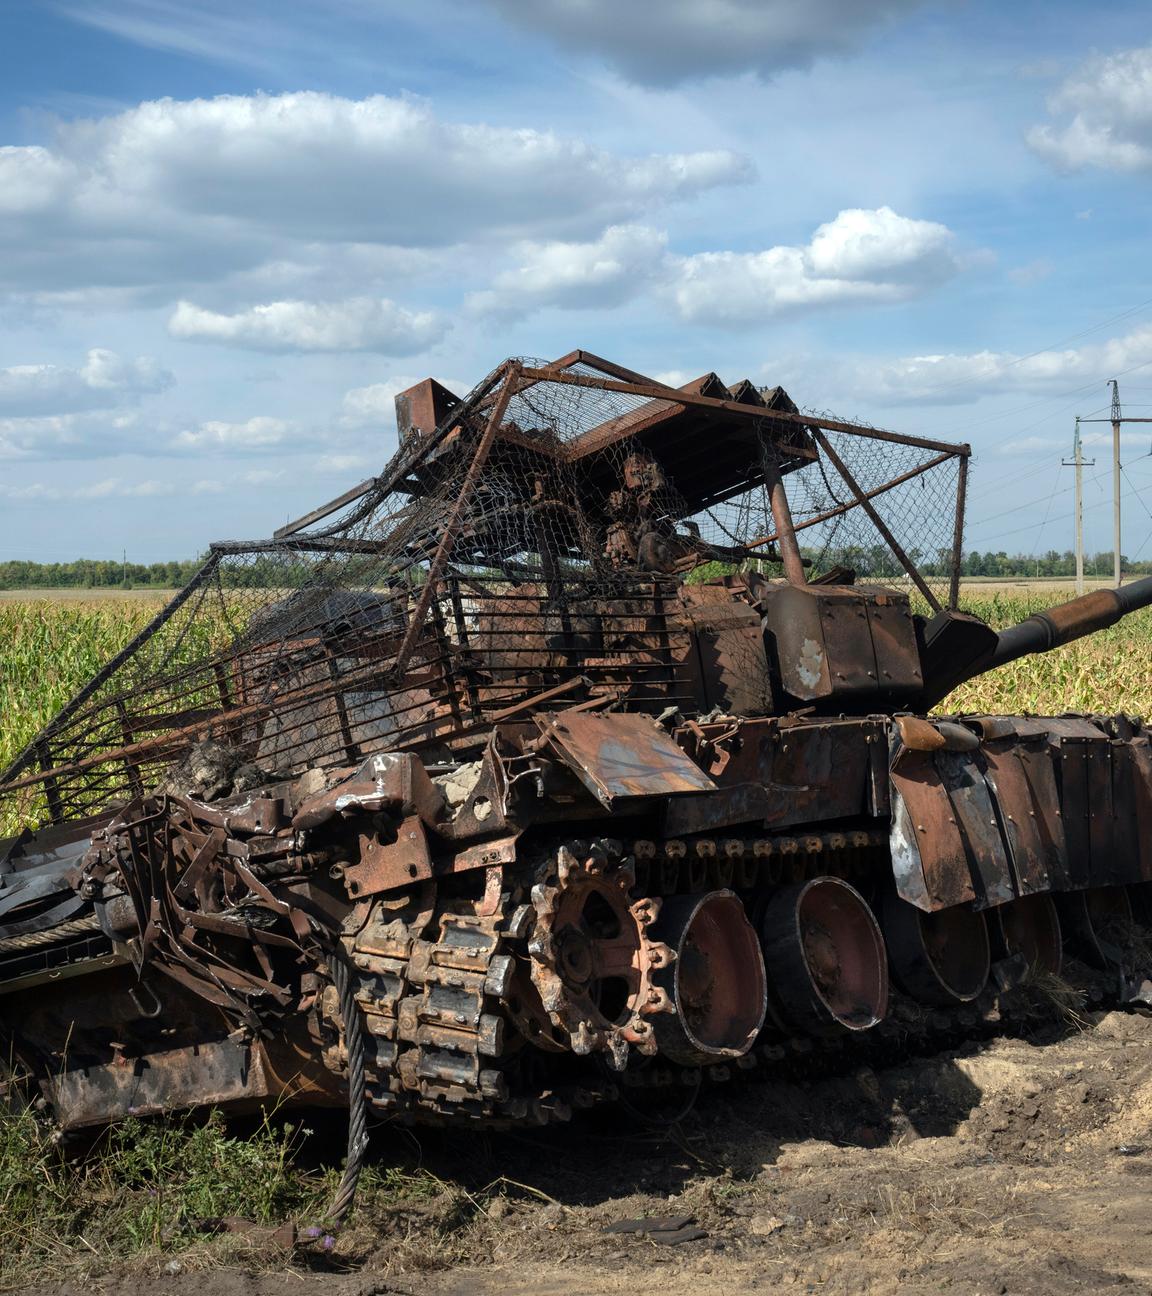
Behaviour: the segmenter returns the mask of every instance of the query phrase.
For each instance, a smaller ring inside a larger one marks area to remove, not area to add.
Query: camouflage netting
[[[238,753],[257,775],[292,775],[313,764],[341,766],[385,747],[419,747],[431,759],[447,760],[483,740],[491,722],[586,700],[653,710],[692,703],[688,603],[714,604],[727,596],[703,582],[743,569],[779,574],[766,472],[782,473],[811,576],[848,567],[860,578],[912,583],[884,530],[921,570],[929,593],[947,603],[962,457],[927,446],[801,420],[784,391],[725,386],[712,374],[681,390],[704,400],[678,404],[677,391],[578,352],[560,362],[508,361],[449,409],[436,427],[410,431],[383,472],[343,506],[271,541],[216,543],[201,571],[144,632],[79,694],[0,778],[0,810],[27,823],[87,816],[157,785],[193,745],[208,737]],[[882,522],[877,526],[835,462],[837,456]]]

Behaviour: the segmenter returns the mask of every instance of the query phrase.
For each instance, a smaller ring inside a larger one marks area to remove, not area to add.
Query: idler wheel
[[[975,999],[986,986],[991,964],[991,955],[987,925],[983,914],[965,906],[954,906],[934,912],[923,912],[892,891],[885,897],[883,912],[885,938],[893,972],[901,987],[915,999],[925,1004],[947,1006]]]
[[[991,910],[990,916],[994,931],[1006,957],[1022,955],[1032,977],[1037,973],[1059,975],[1062,965],[1062,929],[1056,906],[1050,895],[1039,893],[1021,897]]]
[[[1069,949],[1086,963],[1100,970],[1111,972],[1120,967],[1124,959],[1121,944],[1132,924],[1132,911],[1125,887],[1113,886],[1059,894],[1061,923]]]
[[[653,984],[667,993],[674,1011],[652,1018],[659,1052],[683,1065],[698,1065],[743,1055],[750,1049],[764,1023],[767,1004],[766,972],[759,942],[739,897],[727,889],[700,895],[679,896],[665,899],[651,935],[674,952],[671,963],[653,971]]]
[[[821,877],[779,890],[767,903],[761,925],[761,939],[770,982],[784,1015],[796,1026],[817,1034],[836,1034],[842,1029],[860,1031],[876,1025],[887,1012],[888,980],[885,944],[880,928],[866,901],[851,885],[835,877]]]

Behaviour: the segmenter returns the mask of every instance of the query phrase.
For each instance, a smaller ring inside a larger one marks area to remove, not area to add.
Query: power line
[[[987,538],[982,542],[985,544],[1017,534],[1033,531],[1035,524],[1031,523],[1024,526],[996,534]],[[1085,512],[1109,506],[1112,500],[1104,499],[1091,504],[1085,505]],[[1070,486],[1056,493],[1060,495],[1066,494],[1075,488]],[[1131,494],[1139,492],[1131,492],[1124,495],[1124,499],[1130,498]]]
[[[1069,343],[1138,313],[1152,304],[1152,297],[1106,319],[1026,355],[1020,356],[1004,365],[1004,369],[1010,369],[1026,361],[1051,352]],[[929,395],[951,390],[970,384],[971,379],[961,379],[929,389]]]

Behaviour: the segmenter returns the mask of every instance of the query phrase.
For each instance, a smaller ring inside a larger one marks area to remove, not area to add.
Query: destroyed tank
[[[706,377],[675,388],[580,351],[556,361],[508,360],[463,399],[430,379],[397,397],[399,448],[383,472],[263,541],[214,543],[197,575],[44,729],[1,777],[0,806],[14,835],[0,843],[0,1014],[7,1051],[65,1134],[134,1114],[212,1106],[236,1113],[273,1103],[351,1108],[350,1166],[361,1154],[367,1117],[498,1126],[569,1119],[575,1109],[618,1100],[651,1117],[710,1080],[806,1053],[829,1058],[939,1018],[969,1030],[996,1019],[998,999],[1075,957],[1119,1001],[1145,992],[1122,933],[1145,917],[1152,870],[1151,731],[1130,716],[937,716],[956,684],[1023,654],[1047,650],[1152,602],[1152,579],[1090,594],[999,633],[957,607],[969,448],[801,412],[784,391]]]

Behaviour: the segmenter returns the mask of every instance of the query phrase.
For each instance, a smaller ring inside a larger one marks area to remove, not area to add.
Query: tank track
[[[360,980],[356,995],[368,1041],[367,1098],[373,1116],[410,1123],[477,1122],[497,1129],[569,1120],[574,1111],[643,1092],[726,1082],[738,1076],[785,1078],[882,1066],[1004,1033],[1022,1033],[1059,1018],[1053,1005],[1046,1012],[1017,991],[985,990],[976,1000],[948,1008],[926,1007],[893,988],[888,1016],[872,1029],[823,1038],[766,1026],[755,1046],[742,1057],[697,1068],[679,1066],[634,1046],[619,1069],[608,1046],[576,1053],[569,1043],[541,1036],[548,1023],[525,1011],[516,996],[526,969],[541,958],[533,896],[549,866],[537,862],[501,866],[499,890],[490,885],[478,901],[436,894],[430,882],[411,895],[374,905],[359,930],[345,941]],[[555,843],[546,858],[595,854],[636,876],[628,896],[634,904],[657,903],[664,896],[732,887],[752,910],[776,885],[820,874],[861,882],[877,875],[877,855],[887,852],[887,831],[874,827],[794,836],[571,841]],[[1080,990],[1087,1008],[1119,1004],[1120,997],[1102,974],[1075,964],[1066,978]],[[331,993],[321,1000],[329,1066],[342,1070],[342,1024]]]

